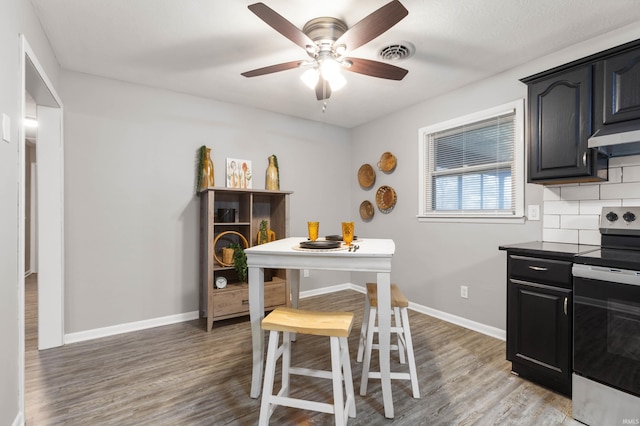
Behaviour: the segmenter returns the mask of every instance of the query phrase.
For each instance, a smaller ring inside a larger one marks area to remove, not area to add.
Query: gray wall
[[[0,112],[8,115],[11,120],[11,143],[0,140],[0,216],[0,339],[3,343],[0,352],[0,424],[6,425],[11,424],[20,416],[18,360],[18,337],[19,323],[22,319],[18,317],[18,299],[19,277],[24,275],[24,271],[19,269],[19,255],[17,245],[18,208],[19,160],[25,154],[19,152],[18,133],[20,122],[20,102],[19,33],[25,34],[32,48],[55,86],[58,73],[58,66],[52,51],[32,10],[31,2],[23,0],[3,0],[0,18]]]
[[[321,233],[337,233],[340,222],[349,216],[351,165],[348,131],[337,127],[161,90],[149,88],[67,71],[62,71],[60,95],[65,102],[65,201],[66,257],[65,332],[70,333],[198,310],[199,200],[194,194],[196,152],[202,144],[212,148],[216,186],[225,186],[224,167],[227,157],[252,160],[253,188],[264,189],[268,155],[276,154],[279,160],[281,189],[292,190],[290,226],[292,235],[306,235],[306,220],[321,221]],[[302,290],[349,282],[349,273],[314,273],[302,282]]]
[[[418,128],[430,125],[526,97],[526,87],[519,79],[640,37],[639,26],[634,25],[580,44],[496,76],[436,98],[354,129],[352,133],[352,171],[364,163],[376,164],[382,152],[391,151],[398,157],[398,167],[394,173],[387,175],[378,172],[375,188],[364,192],[352,178],[352,209],[354,216],[363,199],[375,200],[374,190],[382,184],[392,185],[399,195],[395,210],[386,215],[377,212],[370,223],[357,222],[358,234],[394,238],[397,248],[393,263],[392,280],[401,285],[411,301],[442,312],[505,330],[506,308],[506,254],[497,250],[499,245],[542,239],[541,221],[529,221],[523,224],[503,224],[442,222],[419,223],[416,218],[418,206]],[[538,185],[527,185],[525,191],[525,203],[543,205],[542,187]],[[460,285],[468,286],[468,300],[460,297]],[[353,277],[355,282],[363,282],[368,276]]]

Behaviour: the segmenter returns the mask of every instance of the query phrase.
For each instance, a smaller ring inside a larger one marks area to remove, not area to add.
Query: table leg
[[[394,413],[390,372],[390,338],[391,316],[391,294],[390,273],[377,273],[378,318],[379,332],[378,338],[379,340],[379,358],[384,409],[386,418],[394,418]]]
[[[264,269],[255,267],[248,268],[249,290],[249,307],[252,338],[253,357],[252,378],[250,394],[251,398],[258,398],[261,392],[263,368],[264,364],[264,341],[263,332],[261,328],[261,322],[264,317]]]
[[[299,297],[300,279],[303,273],[303,270],[290,270],[290,284],[291,306],[293,308],[298,308]]]

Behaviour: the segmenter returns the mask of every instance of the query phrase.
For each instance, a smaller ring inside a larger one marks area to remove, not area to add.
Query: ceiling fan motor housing
[[[320,17],[308,21],[304,26],[302,30],[308,37],[317,43],[320,43],[324,41],[333,42],[335,41],[347,31],[348,27],[344,22],[336,18],[328,17]]]

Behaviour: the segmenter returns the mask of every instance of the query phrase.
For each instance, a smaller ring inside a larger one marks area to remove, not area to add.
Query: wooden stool
[[[406,364],[405,353],[409,366],[409,373],[391,372],[391,379],[411,380],[413,398],[420,398],[416,367],[408,316],[408,300],[396,284],[391,284],[391,304],[396,324],[389,329],[397,335],[397,344],[389,346],[393,350],[399,350],[400,364]],[[362,371],[362,377],[360,391],[360,395],[365,396],[369,377],[380,379],[380,372],[369,372],[372,349],[379,349],[379,345],[373,343],[373,337],[379,330],[376,324],[377,309],[378,305],[376,283],[366,283],[367,293],[357,358],[358,363],[364,360]]]
[[[325,312],[309,311],[291,308],[278,307],[266,316],[261,323],[262,329],[270,331],[265,370],[259,425],[267,425],[274,410],[279,405],[334,414],[336,425],[346,425],[348,417],[356,416],[354,392],[347,339],[352,327],[354,314],[350,312]],[[291,338],[294,333],[324,336],[330,337],[332,371],[318,370],[291,366]],[[289,380],[290,374],[333,379],[333,404],[299,399],[289,397]],[[278,394],[272,394],[277,361],[282,355],[282,385]],[[282,331],[284,342],[279,346],[279,335]],[[346,393],[346,403],[343,397],[343,376]]]

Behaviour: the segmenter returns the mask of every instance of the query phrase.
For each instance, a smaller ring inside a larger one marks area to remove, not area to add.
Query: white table
[[[390,372],[390,338],[391,316],[390,283],[391,261],[396,248],[392,239],[364,239],[357,241],[359,248],[355,253],[347,250],[331,251],[318,250],[304,251],[294,249],[301,241],[305,241],[306,237],[292,237],[256,246],[246,249],[249,285],[249,302],[253,349],[253,369],[250,396],[255,399],[260,396],[264,361],[264,336],[261,327],[261,322],[264,317],[264,268],[298,269],[298,273],[290,274],[292,306],[297,308],[299,291],[300,275],[304,269],[370,272],[377,272],[379,329],[379,352],[382,388],[385,417],[390,418],[394,417]]]

